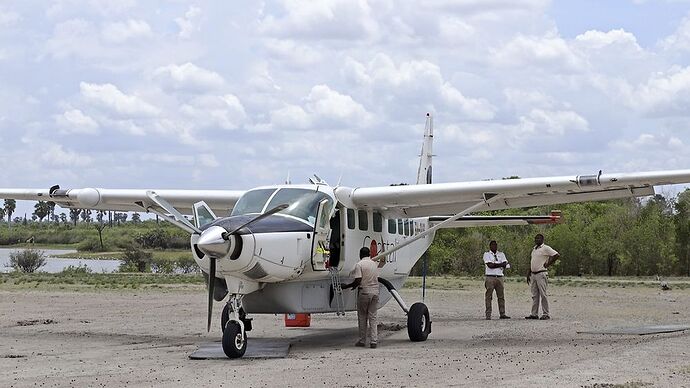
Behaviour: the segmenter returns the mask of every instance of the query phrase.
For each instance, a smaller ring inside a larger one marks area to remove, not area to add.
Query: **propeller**
[[[207,331],[210,331],[212,316],[214,293],[216,265],[217,258],[223,257],[229,250],[230,246],[227,242],[233,234],[253,223],[285,209],[290,206],[287,204],[283,204],[277,206],[245,223],[231,231],[226,230],[220,233],[220,239],[218,239],[218,230],[224,228],[217,226],[211,227],[202,233],[196,245],[203,251],[209,254],[210,261],[209,270],[208,293]]]

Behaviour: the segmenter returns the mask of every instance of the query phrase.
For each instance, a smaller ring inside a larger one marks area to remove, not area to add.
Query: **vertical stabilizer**
[[[428,184],[432,183],[432,162],[433,152],[432,148],[433,142],[433,119],[431,115],[427,113],[423,143],[420,155],[420,161],[417,178],[417,184]]]

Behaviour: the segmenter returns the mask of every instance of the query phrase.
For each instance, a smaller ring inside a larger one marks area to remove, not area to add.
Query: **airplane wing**
[[[217,214],[228,214],[244,191],[206,190],[157,190],[135,189],[104,189],[100,188],[60,189],[57,185],[49,189],[0,189],[0,198],[20,200],[51,201],[62,207],[69,208],[121,211],[134,211],[143,212],[149,209],[162,210],[154,198],[158,197],[165,200],[180,212],[188,215],[192,214],[192,208],[195,202],[203,201]],[[151,193],[157,194],[152,197]]]
[[[659,185],[690,183],[690,170],[652,172],[599,174],[587,175],[497,180],[449,183],[355,188],[338,187],[335,194],[341,202],[354,208],[364,207],[378,210],[388,217],[419,217],[457,214],[473,206],[473,212],[506,209],[631,197],[655,195],[654,186]]]

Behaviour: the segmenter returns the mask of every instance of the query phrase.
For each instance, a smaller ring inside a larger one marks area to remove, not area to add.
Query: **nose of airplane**
[[[227,255],[230,251],[233,239],[225,240],[222,235],[227,232],[225,229],[219,226],[213,226],[203,231],[196,243],[198,248],[205,254],[214,258],[221,258]]]

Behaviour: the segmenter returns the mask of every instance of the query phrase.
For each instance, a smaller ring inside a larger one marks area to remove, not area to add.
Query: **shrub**
[[[169,274],[174,273],[175,269],[175,262],[164,258],[153,258],[151,265],[152,272],[157,273],[162,273]]]
[[[76,266],[70,265],[64,268],[61,272],[61,274],[68,275],[83,274],[87,274],[92,273],[92,270],[85,264],[83,265],[78,265]]]
[[[10,253],[10,266],[16,270],[21,272],[32,273],[45,264],[46,260],[44,251],[33,249],[26,249],[19,251],[14,251]]]
[[[96,252],[101,250],[100,243],[99,239],[96,237],[90,237],[80,242],[77,246],[77,250],[80,251],[85,251]]]
[[[127,248],[124,252],[124,256],[122,260],[123,262],[120,267],[120,272],[128,272],[134,270],[138,272],[147,272],[152,261],[153,256],[152,253],[139,248],[139,247],[134,246]]]
[[[199,268],[194,259],[191,255],[186,255],[177,257],[174,262],[176,268],[181,272],[186,274],[189,273],[195,273],[199,271]]]
[[[140,234],[135,238],[135,242],[139,244],[144,248],[164,248],[162,249],[168,248],[168,244],[169,236],[165,230],[161,229],[155,229],[150,231]]]

